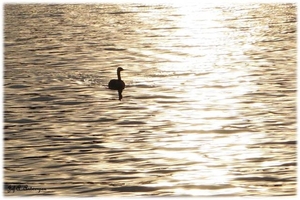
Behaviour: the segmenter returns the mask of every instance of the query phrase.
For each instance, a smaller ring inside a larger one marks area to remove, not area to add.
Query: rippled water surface
[[[4,10],[4,176],[5,185],[4,195],[113,196],[207,196],[296,195],[296,4],[290,4],[128,4],[88,4],[84,5],[6,4]],[[107,88],[108,81],[116,76],[116,67],[123,67],[122,78],[126,83],[122,101],[118,100],[118,93]],[[19,184],[46,190],[8,190],[14,185]]]

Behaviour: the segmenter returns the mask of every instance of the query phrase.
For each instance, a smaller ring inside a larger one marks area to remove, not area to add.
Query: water
[[[84,5],[8,4],[4,6],[4,172],[4,195],[11,196],[51,195],[64,196],[246,196],[296,195],[296,4],[173,4],[88,4]],[[119,66],[124,68],[122,78],[126,83],[122,101],[118,100],[118,92],[107,89],[108,80],[116,77],[116,70]],[[45,189],[40,191],[19,189],[8,190],[17,185]]]

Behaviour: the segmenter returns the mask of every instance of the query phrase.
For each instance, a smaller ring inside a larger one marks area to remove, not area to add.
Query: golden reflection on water
[[[266,174],[255,174],[258,167],[270,169],[274,166],[288,162],[285,157],[277,161],[270,154],[277,151],[261,143],[269,142],[266,131],[275,124],[266,125],[264,117],[260,116],[260,109],[268,113],[267,103],[273,103],[268,92],[258,92],[262,88],[268,88],[275,84],[271,81],[268,87],[262,86],[258,79],[267,77],[262,66],[254,67],[256,61],[249,52],[255,52],[256,48],[255,42],[261,39],[254,36],[262,34],[266,27],[262,24],[248,31],[242,29],[253,26],[247,19],[239,20],[240,12],[217,8],[202,8],[185,5],[165,8],[161,6],[146,7],[150,12],[142,12],[140,8],[136,8],[137,13],[126,13],[126,9],[134,11],[135,5],[129,6],[109,5],[107,10],[96,9],[89,13],[91,7],[77,6],[65,7],[65,20],[60,21],[64,27],[74,30],[73,35],[66,34],[69,40],[60,39],[66,44],[68,54],[61,53],[61,57],[70,57],[75,62],[57,63],[64,71],[63,78],[52,76],[42,92],[38,90],[32,95],[38,95],[43,92],[55,99],[41,102],[34,100],[41,105],[41,118],[36,118],[36,123],[44,126],[35,128],[41,132],[41,146],[33,150],[33,154],[37,151],[48,156],[46,161],[54,159],[59,164],[66,162],[63,175],[60,170],[52,169],[54,173],[71,179],[62,181],[80,182],[93,181],[96,195],[104,193],[113,194],[114,189],[125,190],[127,186],[145,186],[152,187],[154,192],[148,195],[156,195],[158,190],[169,190],[165,194],[203,196],[208,195],[245,194],[254,183],[259,184],[258,189],[269,188],[256,179]],[[131,80],[126,88],[124,102],[113,101],[109,92],[100,87],[110,75],[110,68],[115,68],[118,64],[125,65],[125,79]],[[83,65],[78,67],[96,87],[87,86],[85,81],[70,72],[78,65]],[[13,153],[15,144],[21,146],[10,133],[8,142]],[[28,145],[36,141],[34,129],[25,132],[30,138]],[[82,46],[84,51],[73,57],[73,45]],[[251,93],[263,94],[262,101],[252,100]],[[46,89],[52,84],[61,86],[65,83],[65,89]],[[90,189],[77,191],[76,185],[73,192],[91,194]],[[8,164],[14,166],[15,154],[8,159]],[[259,55],[261,64],[271,63],[262,58],[266,55]],[[41,161],[34,161],[45,167],[54,168]],[[10,110],[18,109],[19,104],[17,100]],[[12,124],[11,129],[15,129],[15,118],[9,120]],[[29,79],[24,86],[34,83],[35,79]],[[30,98],[27,103],[31,105],[32,91],[28,90]],[[252,176],[250,180],[240,179],[244,176]],[[49,125],[48,132],[40,131],[45,129],[44,125]],[[79,41],[71,42],[74,34]],[[93,59],[82,56],[83,52],[89,55]],[[91,23],[89,32],[85,22]],[[42,72],[37,78],[45,79]],[[127,189],[132,196],[136,191]],[[55,70],[51,64],[48,71]],[[84,59],[88,62],[77,64]],[[80,104],[72,99],[80,99]],[[286,117],[281,112],[278,117]],[[290,138],[294,134],[290,128]],[[8,85],[15,84],[13,79]],[[10,88],[13,97],[14,88]],[[74,84],[65,79],[73,80]],[[57,102],[67,102],[62,105]],[[43,42],[44,47],[49,44]],[[259,67],[261,71],[255,72]],[[11,74],[16,74],[12,69]],[[83,35],[88,39],[82,39]],[[79,24],[68,24],[72,22]],[[24,152],[21,147],[19,151]]]
[[[258,158],[264,155],[263,150],[257,149],[249,150],[247,145],[257,143],[256,138],[263,138],[265,134],[259,134],[255,135],[246,131],[238,134],[228,135],[221,137],[214,133],[204,134],[205,131],[221,130],[226,126],[247,119],[240,119],[242,115],[239,111],[244,108],[240,105],[243,95],[249,92],[257,90],[257,86],[253,84],[253,79],[249,75],[248,66],[241,62],[238,67],[220,67],[235,62],[227,59],[227,51],[234,52],[238,62],[244,59],[249,59],[242,50],[248,50],[249,46],[245,48],[234,43],[238,40],[239,35],[233,31],[229,33],[225,24],[220,22],[221,12],[206,10],[202,14],[198,12],[193,13],[189,7],[179,7],[177,11],[181,17],[177,26],[181,28],[171,33],[171,35],[189,35],[187,40],[181,39],[180,42],[183,46],[196,46],[196,48],[188,48],[180,52],[198,56],[197,64],[192,56],[185,57],[183,53],[180,59],[178,55],[170,54],[164,55],[164,58],[178,63],[167,63],[159,69],[176,74],[193,73],[190,76],[176,79],[179,95],[187,101],[183,110],[176,109],[169,109],[162,112],[157,116],[157,121],[168,119],[175,124],[173,129],[179,133],[184,130],[184,134],[179,134],[173,139],[161,139],[152,145],[159,147],[164,147],[166,150],[156,150],[155,154],[166,160],[180,160],[181,162],[192,163],[184,166],[184,170],[172,173],[168,180],[160,180],[155,183],[147,185],[152,187],[169,186],[174,186],[175,188],[173,192],[177,195],[190,195],[195,196],[200,195],[204,196],[209,195],[242,193],[245,189],[229,186],[234,177],[231,171],[231,164],[253,158]],[[198,27],[194,28],[195,24],[194,19],[203,18],[203,27],[218,27],[220,31],[208,32]],[[208,48],[203,49],[203,46],[213,46],[212,43],[218,44],[217,48]],[[219,185],[218,193],[212,189]],[[171,49],[173,44],[163,44]],[[179,187],[186,184],[194,187]],[[184,90],[181,89],[180,85],[185,85]],[[202,58],[198,59],[201,54]]]
[[[162,140],[154,145],[160,146],[164,146],[167,150],[156,150],[154,153],[167,160],[179,160],[182,162],[186,161],[187,165],[184,166],[183,170],[172,173],[168,180],[162,180],[152,184],[146,184],[151,187],[172,186],[176,187],[173,192],[179,195],[200,195],[207,196],[205,195],[230,194],[239,193],[244,191],[244,189],[237,187],[231,187],[230,185],[235,176],[231,171],[233,164],[237,162],[243,162],[243,160],[262,157],[265,153],[263,151],[256,149],[249,150],[246,145],[257,143],[256,139],[265,137],[260,134],[253,136],[253,134],[244,132],[237,135],[228,135],[225,137],[218,137],[214,134],[190,134],[181,135],[173,139],[171,145],[168,140],[165,142]],[[216,192],[212,188],[219,188],[220,190]],[[181,187],[179,185],[190,185],[191,189],[189,186]],[[172,149],[181,149],[180,152]],[[198,185],[200,189],[196,189]]]

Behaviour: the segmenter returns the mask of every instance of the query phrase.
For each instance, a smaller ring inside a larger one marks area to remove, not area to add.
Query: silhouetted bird
[[[118,79],[114,79],[110,80],[109,84],[108,85],[109,89],[114,90],[118,90],[119,98],[120,101],[122,98],[122,91],[123,91],[125,87],[125,83],[121,80],[121,71],[125,70],[121,67],[118,67],[117,69],[117,73]]]

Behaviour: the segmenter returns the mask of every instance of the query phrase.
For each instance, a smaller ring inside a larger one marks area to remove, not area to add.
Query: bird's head
[[[124,69],[122,67],[118,67],[117,69],[118,73],[119,71],[123,71]]]

